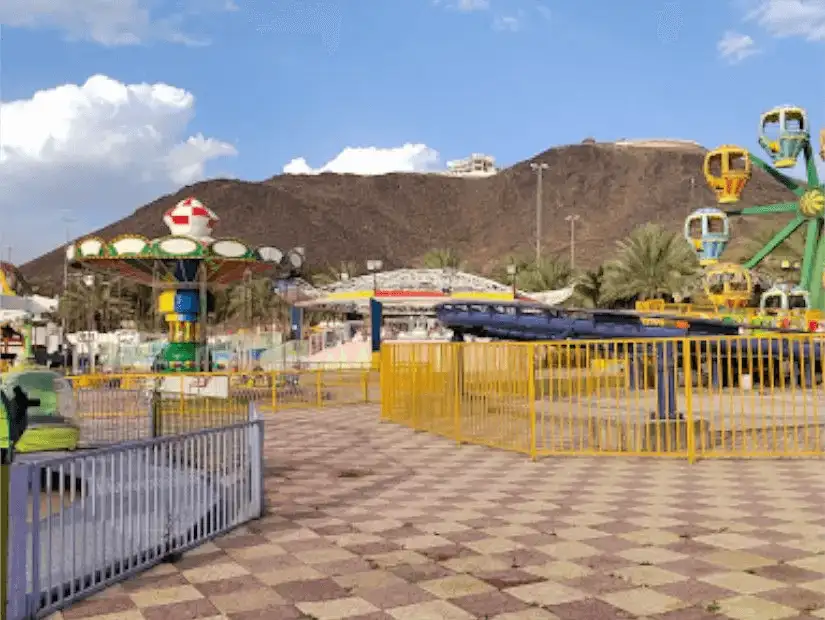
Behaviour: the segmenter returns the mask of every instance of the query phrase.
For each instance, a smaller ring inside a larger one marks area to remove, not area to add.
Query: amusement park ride
[[[163,316],[168,326],[168,343],[162,351],[158,365],[160,370],[175,372],[208,370],[211,365],[207,344],[206,319],[214,304],[212,290],[238,283],[253,274],[280,275],[298,272],[304,263],[303,251],[296,248],[285,253],[272,246],[253,248],[234,238],[216,239],[212,237],[213,228],[219,220],[216,213],[191,196],[164,213],[163,221],[169,229],[170,235],[153,240],[134,234],[122,235],[108,242],[98,237],[87,237],[67,247],[67,258],[70,265],[99,273],[117,275],[161,291],[157,296],[157,312]]]
[[[582,311],[513,304],[478,304],[444,303],[437,308],[438,319],[453,331],[459,341],[466,335],[515,340],[649,338],[719,335],[735,335],[748,328],[754,331],[822,331],[825,306],[825,187],[818,176],[806,111],[796,106],[779,106],[761,116],[759,142],[770,158],[773,166],[741,147],[725,145],[707,153],[704,164],[704,176],[716,195],[720,207],[703,207],[691,213],[685,221],[684,235],[695,249],[704,270],[703,285],[711,306],[702,308],[686,304],[666,304],[661,300],[637,303],[636,312]],[[800,266],[800,280],[794,287],[776,285],[761,296],[759,308],[748,308],[754,293],[755,279],[751,271],[798,229],[805,226],[805,251]],[[719,262],[731,237],[730,217],[786,213],[792,217],[788,224],[743,265]],[[754,166],[763,170],[793,193],[795,201],[733,209],[745,190]],[[784,174],[779,170],[795,167],[802,155],[807,178],[802,182]],[[820,157],[825,160],[825,133],[820,133]]]
[[[704,174],[709,185],[715,191],[720,207],[702,208],[689,215],[685,223],[685,236],[697,251],[701,263],[706,269],[704,280],[705,292],[718,311],[738,320],[748,318],[751,323],[788,327],[795,324],[806,329],[816,329],[821,312],[825,309],[825,290],[823,281],[825,262],[825,188],[819,178],[812,146],[808,118],[804,109],[794,106],[779,106],[761,116],[759,143],[769,156],[773,166],[739,146],[725,145],[707,153],[704,164]],[[805,247],[799,271],[799,281],[794,287],[776,286],[762,294],[759,312],[746,312],[754,291],[754,278],[750,272],[802,226],[805,230]],[[769,214],[789,214],[791,220],[751,258],[742,265],[719,262],[731,235],[729,220],[730,216],[759,216]],[[763,170],[794,194],[795,200],[774,204],[735,208],[747,186],[754,166]],[[804,161],[805,181],[794,179],[779,171],[797,166],[801,155]],[[820,135],[820,157],[825,158],[825,130]]]

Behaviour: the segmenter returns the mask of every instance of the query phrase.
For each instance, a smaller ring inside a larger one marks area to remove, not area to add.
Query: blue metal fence
[[[82,598],[140,572],[176,554],[181,553],[263,514],[263,423],[252,404],[249,422],[177,436],[143,440],[68,455],[16,461],[12,467],[9,508],[8,620],[22,620],[45,617]]]

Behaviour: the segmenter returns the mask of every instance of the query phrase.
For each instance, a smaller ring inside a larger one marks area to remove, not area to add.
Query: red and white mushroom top
[[[185,236],[196,239],[211,239],[214,226],[219,220],[218,216],[197,199],[190,196],[165,212],[163,221],[169,228],[171,235],[178,236]]]

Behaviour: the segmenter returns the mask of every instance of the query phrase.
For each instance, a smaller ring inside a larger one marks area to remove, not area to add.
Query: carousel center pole
[[[200,305],[199,312],[199,334],[200,338],[199,355],[200,359],[199,367],[202,372],[211,372],[210,357],[208,347],[207,323],[208,319],[208,291],[207,268],[206,264],[203,260],[200,265],[199,276],[199,285],[200,289],[199,294]]]

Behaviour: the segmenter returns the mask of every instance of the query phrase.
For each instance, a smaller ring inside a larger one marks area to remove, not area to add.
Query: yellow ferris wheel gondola
[[[740,265],[731,263],[719,263],[708,268],[705,273],[704,280],[704,289],[708,298],[713,305],[730,309],[747,307],[752,297],[754,288],[752,276],[746,268]]]
[[[751,177],[752,171],[752,165],[746,149],[732,145],[723,145],[707,153],[704,162],[704,173],[707,183],[717,196],[717,201],[721,204],[729,204],[738,202],[747,183]]]

